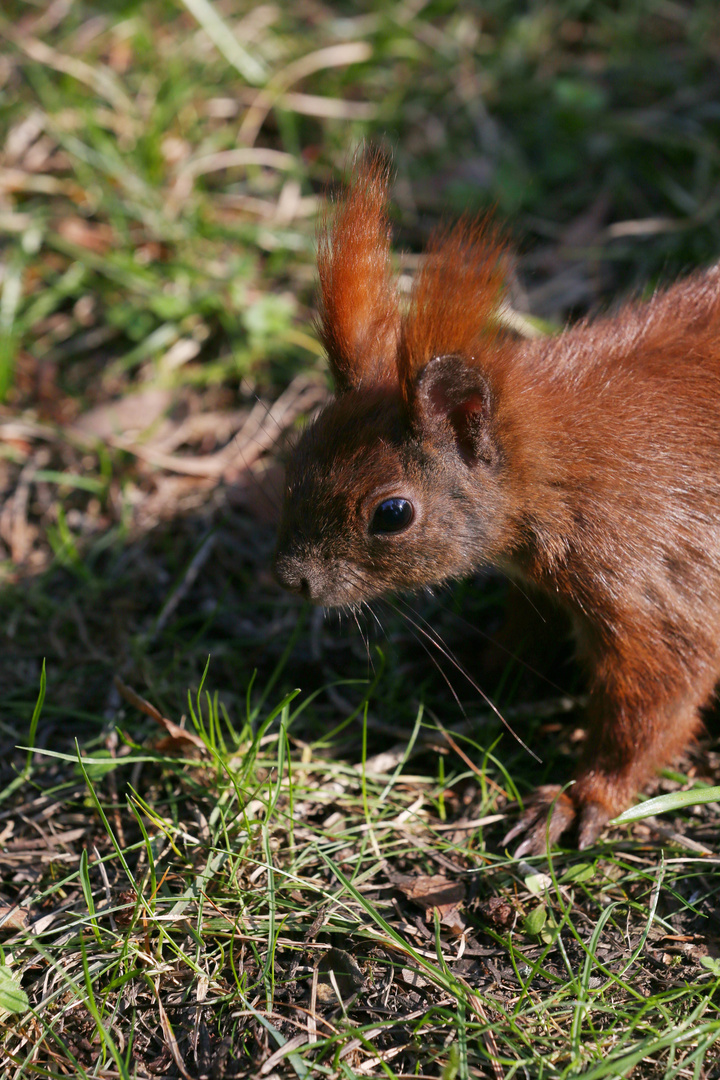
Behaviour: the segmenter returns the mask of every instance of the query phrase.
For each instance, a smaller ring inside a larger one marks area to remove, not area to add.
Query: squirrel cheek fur
[[[710,699],[720,672],[720,270],[715,268],[606,318],[580,324],[555,338],[517,342],[498,330],[505,253],[491,225],[464,220],[434,237],[405,311],[401,310],[390,272],[386,169],[378,157],[367,157],[320,243],[321,332],[337,394],[302,437],[291,460],[274,568],[280,583],[322,605],[353,605],[396,589],[415,589],[465,575],[490,562],[511,568],[564,604],[574,619],[589,672],[588,737],[572,789],[540,788],[507,840],[522,837],[518,854],[541,852],[572,825],[582,848],[596,839],[607,820],[625,808],[656,771],[685,749],[700,726],[698,709]]]

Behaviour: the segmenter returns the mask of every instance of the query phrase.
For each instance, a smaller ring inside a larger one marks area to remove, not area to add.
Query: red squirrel
[[[377,156],[365,159],[319,244],[320,330],[337,394],[300,438],[289,466],[274,569],[279,583],[319,605],[349,607],[392,590],[413,590],[470,574],[487,563],[497,565],[555,597],[571,614],[590,676],[589,733],[572,787],[538,789],[508,840],[523,835],[517,854],[541,853],[572,825],[581,849],[594,842],[609,819],[624,809],[655,772],[687,747],[700,725],[698,710],[711,696],[720,674],[720,267],[692,276],[645,301],[629,303],[615,314],[581,322],[554,337],[519,341],[503,331],[497,314],[503,297],[504,247],[492,225],[466,219],[434,236],[407,303],[402,304],[391,275],[387,169]]]

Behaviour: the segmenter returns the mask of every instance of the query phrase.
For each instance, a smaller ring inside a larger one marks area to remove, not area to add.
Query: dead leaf
[[[466,892],[464,884],[460,881],[453,881],[442,875],[427,875],[407,876],[400,875],[391,877],[391,882],[404,893],[407,899],[424,909],[426,921],[432,921],[434,910],[437,910],[442,923],[454,932],[461,933],[465,930],[464,921],[458,916],[458,911],[465,898]]]
[[[479,904],[478,911],[483,920],[500,931],[505,930],[513,926],[517,916],[515,909],[504,897],[491,897],[490,899]]]
[[[408,968],[403,968],[401,972],[401,976],[404,982],[409,986],[417,990],[426,988],[429,984],[428,980],[421,975],[418,971]]]
[[[107,253],[114,241],[114,232],[109,225],[102,223],[94,223],[75,216],[62,219],[57,226],[57,231],[64,239],[73,244],[101,255]]]
[[[28,929],[30,924],[30,909],[13,905],[0,905],[0,931],[7,933]]]
[[[114,684],[119,693],[126,701],[158,723],[167,732],[167,737],[156,740],[154,746],[163,753],[172,753],[195,757],[207,753],[207,747],[201,738],[194,733],[183,728],[166,718],[149,702],[124,683],[119,677],[115,675]]]
[[[335,988],[338,991],[344,1003],[363,986],[365,979],[362,970],[350,953],[338,948],[331,948],[322,955],[318,963],[319,978],[318,995],[319,999],[326,1002],[334,1001],[336,997]]]

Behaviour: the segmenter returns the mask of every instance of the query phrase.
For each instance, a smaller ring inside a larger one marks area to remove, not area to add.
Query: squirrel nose
[[[277,554],[274,560],[273,569],[274,575],[279,584],[289,591],[300,595],[307,600],[313,600],[313,593],[307,569],[296,559],[291,556]]]

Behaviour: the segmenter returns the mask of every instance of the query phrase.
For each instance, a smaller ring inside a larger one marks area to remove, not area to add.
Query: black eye
[[[392,533],[398,532],[406,528],[411,522],[414,516],[413,506],[409,501],[403,498],[393,497],[384,500],[375,508],[370,525],[370,532],[375,534]]]

